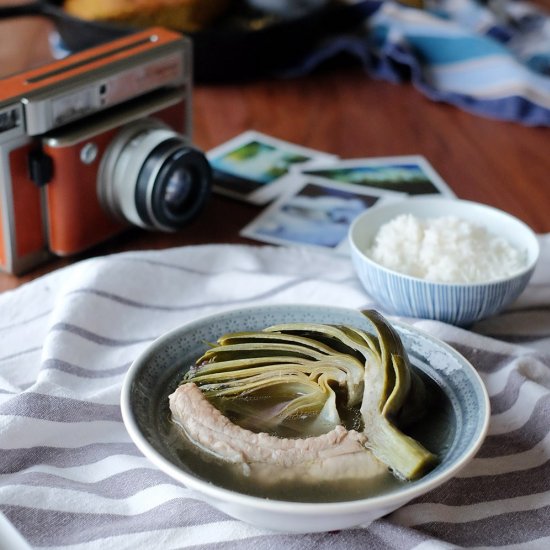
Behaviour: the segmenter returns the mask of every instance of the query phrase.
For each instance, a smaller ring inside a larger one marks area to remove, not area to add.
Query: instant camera
[[[94,47],[41,67],[0,80],[0,270],[20,275],[53,256],[66,256],[78,253],[134,225],[153,230],[176,231],[198,214],[206,201],[210,190],[211,172],[205,156],[191,145],[191,43],[183,35],[160,28],[152,28]]]

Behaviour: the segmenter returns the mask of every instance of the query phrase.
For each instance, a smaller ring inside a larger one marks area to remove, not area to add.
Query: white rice
[[[526,260],[525,253],[520,251],[503,238],[492,234],[484,227],[454,216],[445,216],[428,219],[420,219],[410,214],[402,214],[380,227],[375,239],[374,244],[366,253],[369,257],[386,268],[412,276],[435,282],[454,283],[475,283],[492,281],[510,276],[521,270],[525,265]]]

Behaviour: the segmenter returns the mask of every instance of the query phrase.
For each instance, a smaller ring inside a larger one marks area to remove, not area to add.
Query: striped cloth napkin
[[[550,14],[532,4],[516,0],[349,0],[364,16],[363,28],[354,33],[345,33],[329,37],[288,71],[292,75],[308,73],[326,61],[343,54],[359,60],[373,76],[395,82],[411,82],[422,93],[431,99],[448,103],[480,116],[538,126],[550,126]]]
[[[511,310],[468,331],[432,321],[408,319],[412,324],[452,344],[474,364],[486,384],[491,398],[492,415],[488,437],[477,456],[458,476],[432,492],[372,524],[338,532],[299,535],[270,532],[236,521],[195,498],[195,494],[159,471],[134,447],[122,423],[118,400],[122,382],[131,361],[158,336],[183,323],[221,310],[256,304],[289,303],[330,304],[353,308],[374,306],[356,279],[349,259],[313,249],[263,246],[211,245],[155,251],[126,253],[84,261],[54,272],[0,296],[0,509],[31,547],[78,550],[203,548],[253,550],[288,548],[328,550],[356,548],[433,549],[503,547],[517,549],[550,548],[550,235],[541,236],[543,256],[530,286]],[[6,547],[5,526],[0,529],[0,547]]]

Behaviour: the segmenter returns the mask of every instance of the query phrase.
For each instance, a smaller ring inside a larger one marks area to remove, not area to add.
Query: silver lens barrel
[[[98,174],[98,195],[102,206],[116,218],[144,228],[165,231],[174,231],[182,227],[202,209],[210,192],[211,172],[208,162],[203,154],[187,144],[181,135],[154,119],[144,119],[132,123],[121,129],[105,153]]]

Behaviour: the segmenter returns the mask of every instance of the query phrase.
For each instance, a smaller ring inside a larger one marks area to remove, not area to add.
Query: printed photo
[[[392,157],[364,159],[343,160],[309,166],[300,171],[305,174],[330,180],[368,187],[405,193],[409,195],[417,195],[440,194],[453,197],[454,193],[449,186],[437,173],[423,156],[410,156],[408,157]]]
[[[253,131],[249,131],[210,151],[207,155],[213,170],[214,180],[214,191],[223,194],[258,204],[264,204],[282,193],[285,188],[285,178],[288,174],[291,167],[315,161],[334,159],[334,156],[302,147]]]
[[[365,193],[362,189],[351,185],[327,183],[315,178],[305,178],[291,193],[280,198],[241,231],[241,235],[257,240],[277,244],[297,244],[328,248],[341,252],[347,251],[347,234],[352,221],[362,212],[380,201],[404,196],[400,194],[379,193],[375,192]]]

